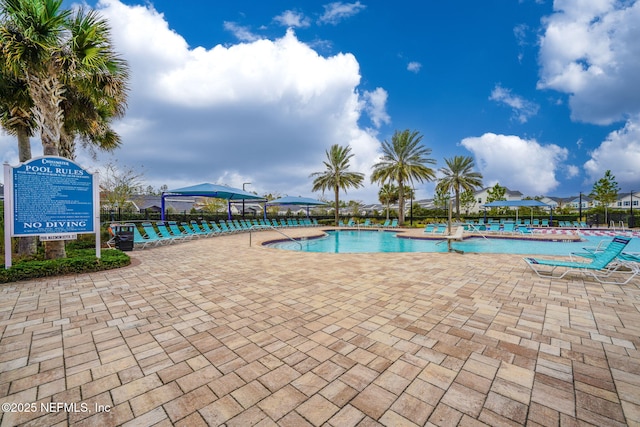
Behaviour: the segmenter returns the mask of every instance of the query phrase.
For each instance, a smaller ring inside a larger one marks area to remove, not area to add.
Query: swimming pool
[[[396,231],[350,230],[334,230],[326,232],[326,236],[295,241],[280,241],[267,244],[267,246],[280,249],[310,252],[341,253],[407,252],[448,252],[447,242],[396,237]],[[583,241],[573,242],[561,242],[507,239],[485,239],[481,237],[470,237],[461,242],[452,242],[452,248],[469,253],[495,253],[553,255],[567,255],[573,252],[581,252],[585,246],[595,246],[602,240],[611,240],[611,237],[593,236],[582,236]],[[629,244],[627,252],[640,252],[640,239],[634,237]]]

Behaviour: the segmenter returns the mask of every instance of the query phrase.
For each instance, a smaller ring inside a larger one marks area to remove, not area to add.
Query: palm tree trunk
[[[18,146],[19,162],[26,162],[32,158],[30,142],[28,127],[20,126],[16,130],[18,142]],[[18,256],[32,256],[36,254],[37,250],[37,240],[36,236],[30,236],[26,237],[20,237],[18,240]]]
[[[338,226],[339,220],[339,188],[337,185],[335,188],[335,226]]]
[[[458,187],[455,188],[456,204],[456,218],[459,222],[460,220],[460,188]]]
[[[63,98],[64,90],[63,86],[55,74],[53,69],[50,74],[43,77],[37,76],[29,76],[28,83],[31,95],[34,102],[33,112],[41,132],[41,139],[43,147],[43,154],[46,156],[58,156],[61,130],[64,123],[64,115],[61,105]],[[49,241],[45,243],[45,259],[57,259],[66,257],[65,241]]]
[[[399,188],[398,189],[398,194],[399,198],[398,221],[401,227],[404,223],[404,192],[403,183],[402,181],[398,181]]]

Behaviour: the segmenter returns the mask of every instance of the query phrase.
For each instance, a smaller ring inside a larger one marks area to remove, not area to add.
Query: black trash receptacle
[[[113,230],[115,235],[115,247],[122,251],[132,251],[134,246],[134,224],[125,224],[121,225],[113,226]]]

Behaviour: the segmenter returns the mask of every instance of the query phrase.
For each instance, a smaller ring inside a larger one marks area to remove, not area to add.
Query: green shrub
[[[4,269],[4,265],[0,266],[0,283],[5,283],[44,277],[59,276],[59,275],[83,273],[107,270],[122,267],[130,264],[131,261],[128,255],[116,249],[106,249],[101,251],[101,258],[97,259],[95,255],[95,249],[67,249],[67,258],[50,260],[41,260],[43,259],[18,261],[8,269]]]

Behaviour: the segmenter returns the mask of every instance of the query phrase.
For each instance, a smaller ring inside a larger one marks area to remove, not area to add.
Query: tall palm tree
[[[309,176],[314,178],[312,191],[333,189],[335,198],[335,224],[337,227],[339,220],[339,189],[346,190],[351,187],[357,188],[363,186],[362,182],[364,179],[364,174],[357,172],[353,172],[349,171],[350,165],[350,160],[353,156],[350,146],[344,147],[334,143],[326,152],[327,160],[323,161],[326,169],[324,171],[313,173]]]
[[[73,12],[61,9],[62,0],[0,0],[3,18],[0,24],[0,47],[4,69],[9,71],[13,76],[25,80],[33,105],[32,110],[36,126],[40,133],[44,155],[72,154],[74,147],[61,147],[62,143],[74,140],[63,140],[65,121],[65,94],[76,91],[94,102],[99,111],[117,113],[113,105],[125,98],[128,73],[126,62],[118,57],[112,49],[107,22],[94,11],[86,11],[81,8]],[[48,259],[65,257],[64,242],[48,242],[45,248],[45,255]],[[72,128],[72,132],[78,132],[77,128]],[[103,126],[109,120],[102,120]]]
[[[467,191],[471,191],[482,186],[482,174],[473,170],[475,166],[472,156],[455,156],[452,158],[445,158],[446,167],[441,168],[440,171],[444,176],[439,181],[437,186],[443,193],[447,193],[453,190],[455,194],[456,206],[456,218],[460,221],[460,198],[461,190]]]
[[[386,140],[382,144],[382,159],[373,166],[373,172],[371,178],[371,182],[378,182],[382,184],[395,181],[398,187],[398,200],[399,204],[398,219],[401,226],[404,222],[404,212],[405,184],[416,182],[432,181],[435,177],[435,171],[426,165],[437,163],[434,159],[428,157],[431,153],[431,149],[421,145],[422,137],[417,131],[411,131],[407,130],[395,132],[390,143]]]

